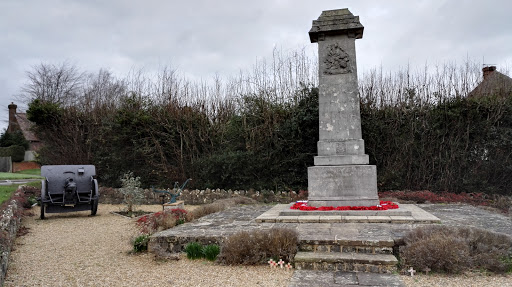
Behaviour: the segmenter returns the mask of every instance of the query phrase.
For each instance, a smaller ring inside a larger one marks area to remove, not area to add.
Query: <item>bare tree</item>
[[[76,67],[65,62],[60,65],[46,64],[42,63],[33,67],[31,71],[27,71],[28,82],[22,88],[22,94],[18,96],[18,100],[27,104],[33,100],[38,99],[43,102],[57,103],[63,106],[71,106],[79,99],[80,89],[84,79],[84,74],[79,72]]]

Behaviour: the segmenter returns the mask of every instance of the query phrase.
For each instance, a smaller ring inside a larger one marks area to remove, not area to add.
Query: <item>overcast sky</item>
[[[316,50],[316,44],[310,44],[308,33],[312,23],[325,10],[348,8],[354,15],[358,15],[365,28],[363,38],[356,41],[358,67],[359,73],[382,65],[383,70],[393,70],[404,66],[419,67],[429,64],[453,62],[462,63],[468,57],[475,62],[496,64],[499,68],[512,66],[512,0],[455,1],[441,0],[352,1],[292,0],[259,0],[255,1],[225,0],[209,1],[179,0],[0,0],[0,130],[5,129],[8,112],[7,107],[26,80],[26,72],[41,63],[61,65],[66,60],[83,71],[96,72],[101,68],[109,70],[119,77],[124,77],[130,70],[142,68],[146,71],[156,71],[165,66],[171,66],[192,79],[210,79],[216,74],[226,78],[242,70],[249,70],[257,59],[269,58],[275,46],[285,51],[303,49]]]

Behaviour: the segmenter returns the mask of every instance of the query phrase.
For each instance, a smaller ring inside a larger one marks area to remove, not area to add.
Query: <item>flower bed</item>
[[[337,206],[339,207],[327,206],[315,207],[307,205],[307,201],[298,201],[290,207],[292,209],[304,211],[331,211],[335,210],[339,211],[354,210],[379,210],[398,209],[399,207],[398,205],[390,201],[380,201],[380,204],[376,206]]]

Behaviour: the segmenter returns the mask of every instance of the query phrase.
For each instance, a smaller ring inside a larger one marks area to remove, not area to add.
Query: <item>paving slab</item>
[[[381,274],[363,273],[359,272],[361,273],[357,273],[357,277],[359,285],[360,286],[390,286],[388,287],[397,286],[397,287],[406,286],[400,280],[397,275],[385,274]]]
[[[368,222],[368,216],[357,216],[353,215],[355,216],[342,216],[342,222],[352,222],[361,223]]]
[[[334,283],[340,285],[358,285],[359,283],[357,275],[357,273],[353,272],[335,272],[334,275]]]
[[[391,223],[391,216],[380,216],[376,215],[378,216],[368,216],[368,222],[371,223]]]
[[[320,221],[320,216],[317,216],[311,215],[309,216],[302,216],[298,217],[298,222],[301,223],[319,223]]]
[[[463,204],[420,204],[419,206],[424,210],[434,215],[440,219],[443,225],[457,226],[464,227],[470,226],[483,229],[489,230],[494,232],[506,234],[512,237],[512,219],[511,215],[506,215],[484,209],[483,207],[479,207]]]
[[[303,287],[326,286],[330,287],[334,286],[338,287],[345,286],[379,286],[402,287],[406,286],[400,279],[398,275],[390,274],[381,274],[358,272],[345,272],[339,271],[335,272],[329,271],[305,270],[295,270],[290,282],[289,287]]]
[[[293,205],[291,204],[278,204],[256,218],[256,222],[274,222],[272,219],[275,218],[275,222],[293,223],[308,223],[312,222],[329,223],[393,223],[397,224],[416,223],[441,223],[440,219],[428,212],[413,204],[399,204],[399,208],[395,209],[378,211],[365,210],[337,211],[309,211],[293,210],[289,208]]]
[[[398,262],[396,258],[392,255],[386,254],[366,254],[362,253],[324,252],[298,252],[294,260],[297,262],[327,262],[331,263],[346,262],[365,263],[368,262],[372,264],[394,265]]]
[[[334,280],[334,272],[330,271],[324,271],[302,270],[295,270],[293,275],[290,281],[289,287],[310,287],[319,286],[334,287],[343,286],[345,285],[336,284]]]
[[[319,222],[328,223],[339,223],[343,221],[341,221],[342,217],[341,215],[323,215],[319,216]]]
[[[413,216],[390,216],[391,219],[391,223],[402,223],[415,222],[415,220]]]
[[[299,217],[297,216],[281,216],[281,215],[276,218],[276,222],[289,223],[294,223],[299,222]]]

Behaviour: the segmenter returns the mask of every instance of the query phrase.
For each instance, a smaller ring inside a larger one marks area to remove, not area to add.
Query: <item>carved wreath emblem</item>
[[[323,72],[330,75],[339,74],[350,73],[351,71],[349,65],[349,55],[337,44],[330,44],[327,49],[328,49],[327,55],[324,60],[325,67]]]

